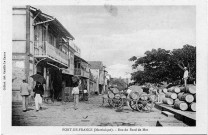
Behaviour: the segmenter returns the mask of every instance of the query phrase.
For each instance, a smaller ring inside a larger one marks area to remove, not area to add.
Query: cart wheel
[[[138,101],[142,104],[142,111],[149,112],[151,111],[154,106],[154,102],[150,99],[148,95],[142,95],[140,99],[142,101]]]
[[[108,99],[109,106],[112,107],[113,107],[113,104],[112,99]]]
[[[130,100],[129,104],[130,106],[133,110],[137,110],[137,103],[136,105],[137,100]]]
[[[112,100],[112,104],[114,108],[119,108],[123,106],[123,99],[121,98],[117,99],[115,98],[113,99]]]
[[[140,113],[142,111],[144,107],[142,102],[139,98],[136,102],[136,108]]]

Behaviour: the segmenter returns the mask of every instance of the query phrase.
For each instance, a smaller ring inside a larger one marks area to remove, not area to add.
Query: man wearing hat
[[[187,67],[184,67],[184,75],[183,76],[185,88],[187,85],[188,73]]]
[[[28,99],[31,92],[31,88],[27,82],[26,79],[23,79],[23,82],[20,86],[20,93],[22,97],[23,112],[26,112],[27,110],[29,99]]]

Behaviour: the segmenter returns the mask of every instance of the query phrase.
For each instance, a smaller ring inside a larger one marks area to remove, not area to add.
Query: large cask
[[[169,98],[163,98],[162,102],[165,104],[172,105],[173,103],[173,99]]]
[[[194,111],[195,113],[196,109],[196,103],[195,102],[191,102],[193,103],[189,104],[189,110]]]
[[[183,111],[187,110],[188,108],[188,104],[186,102],[182,101],[178,101],[174,103],[174,108],[179,109]]]
[[[189,103],[193,102],[194,100],[194,96],[188,93],[184,93],[183,95],[178,97],[179,99],[179,100],[188,102]]]
[[[176,93],[168,92],[168,94],[167,92],[165,96],[168,98],[175,99],[177,98],[177,94]]]
[[[167,87],[166,89],[165,87],[162,91],[165,93],[169,92],[168,91]]]
[[[114,93],[111,92],[113,91],[108,91],[108,97],[112,99],[113,97],[114,99]]]
[[[139,98],[139,94],[135,92],[132,92],[129,94],[130,98],[135,100]]]
[[[196,86],[194,85],[190,85],[186,87],[186,93],[188,93],[195,94],[196,92]]]
[[[116,94],[113,96],[117,99],[120,99],[121,97],[121,95],[120,94]]]
[[[120,91],[116,88],[112,88],[112,92],[115,94],[118,94],[119,92]]]
[[[181,92],[179,91],[181,91],[179,87],[175,87],[172,92],[179,93]]]

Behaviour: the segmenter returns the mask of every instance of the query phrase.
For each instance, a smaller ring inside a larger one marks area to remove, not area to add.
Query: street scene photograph
[[[12,86],[11,126],[95,126],[102,127],[111,126],[115,127],[119,126],[123,126],[138,127],[196,127],[197,102],[196,53],[196,6],[192,5],[158,5],[154,6],[148,5],[117,5],[105,4],[103,5],[17,5],[12,7]]]

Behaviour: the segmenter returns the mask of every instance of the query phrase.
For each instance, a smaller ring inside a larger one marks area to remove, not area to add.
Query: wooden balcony
[[[51,60],[59,63],[67,67],[68,67],[68,55],[64,53],[52,45],[47,42],[48,41],[44,41],[42,42],[35,42],[34,45],[34,56],[37,58],[47,58]]]
[[[74,75],[81,76],[87,78],[89,78],[89,72],[85,71],[84,70],[79,68],[75,68],[74,71]]]

